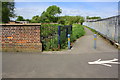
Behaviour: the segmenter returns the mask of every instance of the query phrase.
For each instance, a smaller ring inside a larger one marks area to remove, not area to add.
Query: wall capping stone
[[[29,24],[0,24],[0,26],[14,26],[12,27],[17,26],[37,26],[41,25],[41,23],[37,23],[31,24],[33,23]]]

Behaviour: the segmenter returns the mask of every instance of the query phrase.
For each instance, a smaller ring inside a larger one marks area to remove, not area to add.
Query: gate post
[[[60,26],[58,26],[58,49],[60,49]]]
[[[72,33],[72,25],[70,25],[70,30],[71,28],[70,33],[71,35]]]
[[[66,26],[66,38],[68,35],[68,30],[69,26]]]
[[[68,49],[70,49],[70,34],[68,34]]]

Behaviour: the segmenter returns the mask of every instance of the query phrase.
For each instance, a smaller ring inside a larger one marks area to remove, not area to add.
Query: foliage
[[[55,51],[59,50],[58,47],[58,26],[61,26],[60,29],[61,30],[60,39],[61,49],[65,49],[67,46],[67,41],[68,43],[67,38],[67,36],[66,29],[68,27],[64,27],[63,25],[55,24],[42,24],[41,27],[41,41],[43,45],[43,50],[49,51],[52,50],[50,51]],[[71,33],[70,30],[72,29],[68,28],[68,32],[70,34],[71,34],[71,43],[72,42],[73,42],[78,38],[84,35],[85,34],[84,27],[81,25],[77,24],[73,24],[72,33],[72,35]]]
[[[21,16],[17,16],[16,22],[17,21],[25,21],[25,19]]]
[[[0,22],[0,24],[4,24],[4,22]]]
[[[37,15],[32,17],[31,22],[34,23],[58,23],[64,25],[71,25],[75,23],[80,23],[81,25],[84,21],[84,17],[80,16],[60,16],[58,17],[59,14],[63,12],[62,11],[59,6],[58,8],[56,5],[51,5],[53,6],[49,6],[46,10],[47,11],[43,11],[41,15],[42,16]]]
[[[61,13],[61,9],[55,5],[51,5],[53,6],[49,6],[46,11],[47,13],[53,16],[54,16]]]
[[[40,23],[40,16],[38,15],[34,16],[33,16],[31,20],[32,23]]]
[[[47,50],[46,51],[50,50],[55,51],[53,50],[58,50],[58,33],[57,35],[58,29],[58,25],[60,24],[42,24],[40,28],[41,32],[41,41],[43,45],[43,50]]]
[[[25,21],[27,21],[31,22],[31,20],[29,19],[25,19]]]
[[[101,17],[91,17],[87,16],[86,19],[101,19]]]
[[[72,30],[71,41],[72,42],[73,42],[80,37],[84,35],[85,35],[84,27],[81,25],[77,24],[73,24]]]
[[[44,23],[49,23],[51,21],[48,19],[49,15],[47,12],[43,11],[42,15],[41,16],[41,22]]]
[[[66,27],[62,26],[64,25],[54,24],[42,24],[41,27],[41,40],[43,41],[41,41],[43,45],[43,50],[49,51],[50,50],[54,51],[59,50],[58,47],[58,26],[61,26],[60,29],[61,30],[60,35],[60,43],[61,47],[59,48],[64,49],[67,47],[67,38],[66,33],[67,35],[66,31]]]
[[[74,23],[81,23],[81,25],[84,21],[84,18],[80,16],[63,16],[59,17],[58,23],[60,24],[67,25],[72,25]]]
[[[58,7],[55,5],[51,5],[53,6],[49,6],[46,10],[47,11],[43,11],[43,13],[41,15],[41,22],[49,22],[47,23],[52,22],[56,22],[58,18],[56,16],[62,12],[62,10]]]
[[[15,5],[14,2],[2,2],[2,22],[8,23],[6,22],[10,21],[11,16],[12,17],[15,17],[14,10],[15,6],[14,8]]]

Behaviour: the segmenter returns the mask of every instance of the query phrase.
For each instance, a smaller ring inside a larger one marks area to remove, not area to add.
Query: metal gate
[[[41,25],[40,29],[40,33],[42,46],[42,50],[49,51],[55,51],[66,48],[67,46],[67,36],[68,34],[72,34],[72,25],[69,25],[63,26],[56,24],[46,24],[44,25],[45,24]]]

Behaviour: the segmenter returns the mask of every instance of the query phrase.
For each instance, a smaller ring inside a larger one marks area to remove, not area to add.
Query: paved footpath
[[[76,41],[73,45],[72,49],[71,50],[67,50],[59,51],[60,52],[56,51],[52,52],[51,51],[47,52],[43,52],[43,53],[48,54],[85,54],[88,53],[86,54],[91,53],[98,53],[113,52],[118,52],[118,50],[106,40],[99,35],[97,35],[97,48],[96,49],[92,48],[94,47],[94,35],[93,37],[94,33],[87,28],[85,28],[86,33],[85,36],[82,37],[76,40]]]
[[[104,39],[99,36],[98,35],[97,42],[97,49],[94,49],[93,46],[93,33],[89,30],[86,28],[85,27],[86,33],[86,35],[78,39],[74,44],[71,50],[57,51],[51,52],[33,53],[11,53],[13,52],[2,53],[3,55],[3,77],[8,78],[117,78],[118,76],[118,65],[112,65],[112,67],[109,67],[101,65],[89,65],[88,62],[97,60],[101,58],[103,60],[107,60],[115,58],[118,58],[118,50]]]

